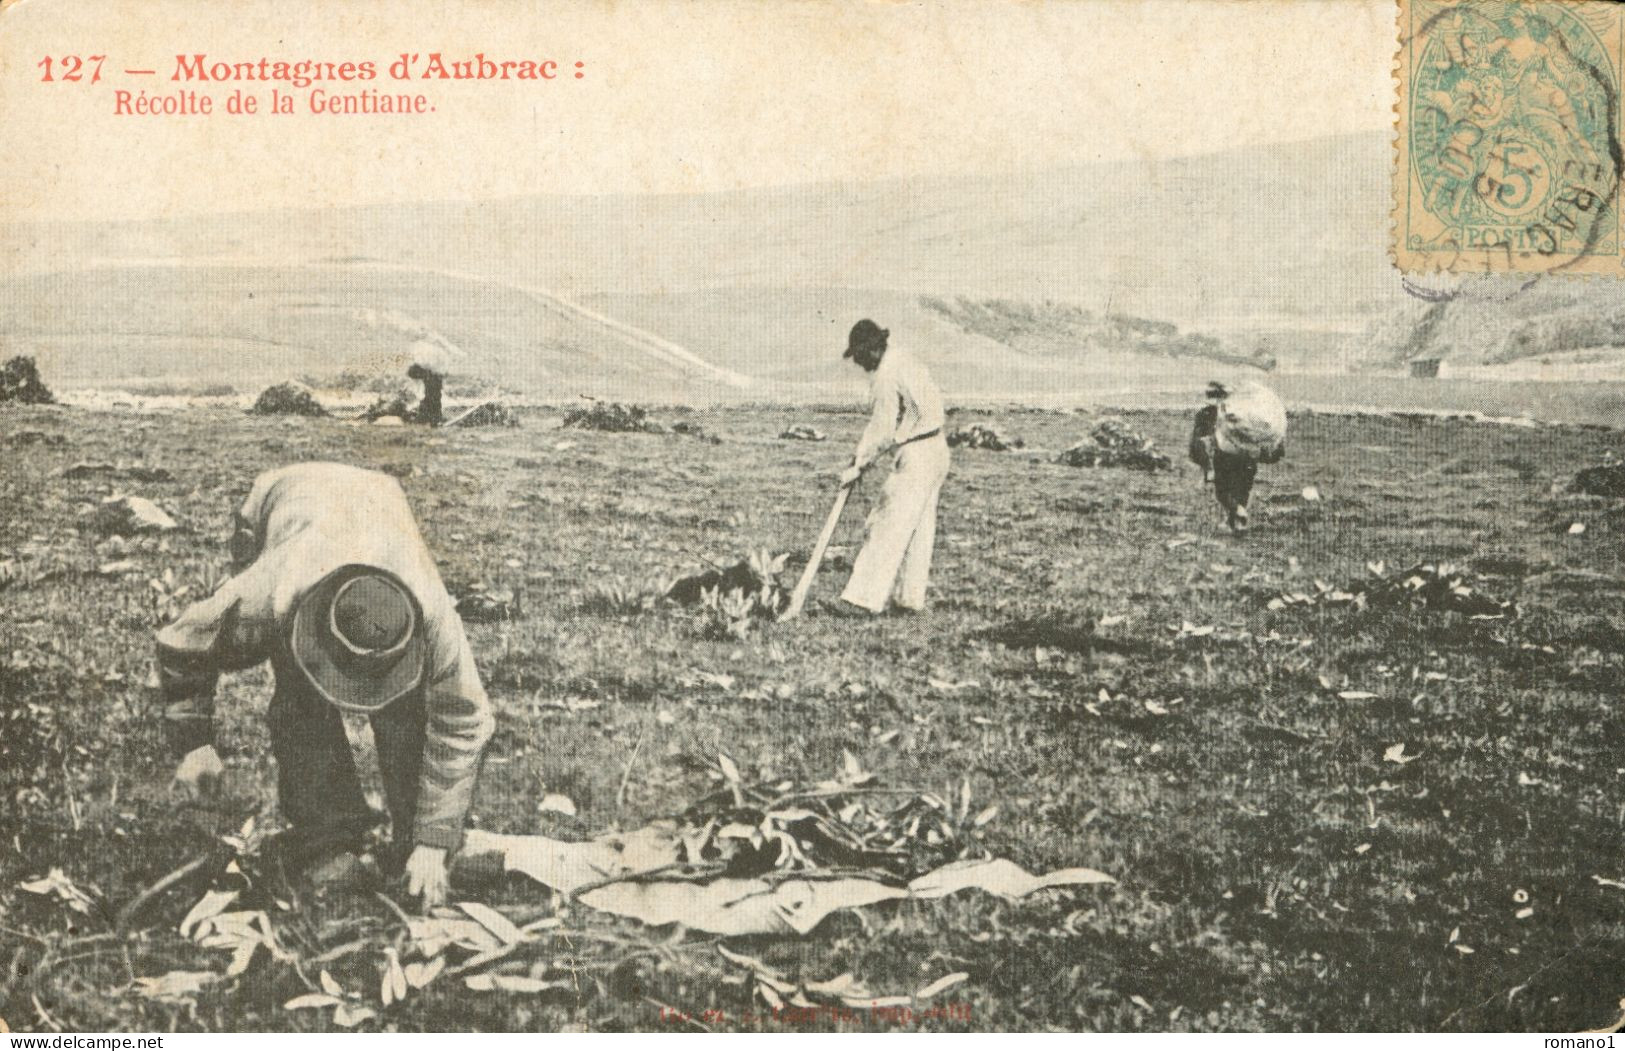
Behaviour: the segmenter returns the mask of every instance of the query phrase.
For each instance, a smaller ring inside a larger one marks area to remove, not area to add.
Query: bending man
[[[872,614],[886,611],[888,599],[897,609],[911,611],[923,610],[933,549],[939,493],[949,470],[949,451],[943,431],[944,413],[940,392],[922,364],[904,349],[888,347],[888,332],[866,318],[852,328],[845,356],[871,375],[872,416],[858,444],[852,464],[841,475],[842,485],[854,484],[866,468],[888,452],[896,451],[893,468],[867,521],[867,535],[841,599]]]
[[[364,798],[343,723],[343,712],[370,718],[393,828],[394,849],[386,858],[386,870],[405,864],[409,893],[422,895],[426,908],[445,899],[448,855],[458,850],[493,716],[459,618],[397,481],[383,474],[336,464],[308,462],[260,474],[238,513],[232,552],[238,574],[156,634],[168,740],[178,758],[177,787],[194,794],[224,771],[215,747],[214,696],[219,674],[269,661],[276,680],[268,718],[282,813],[291,828],[281,839],[282,860],[320,883],[354,877],[358,851],[377,821]]]

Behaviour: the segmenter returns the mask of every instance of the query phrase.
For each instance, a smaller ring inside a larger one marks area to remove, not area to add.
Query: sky
[[[0,0],[0,219],[125,219],[255,209],[567,193],[689,193],[823,181],[1044,170],[1128,158],[1163,158],[1389,127],[1395,33],[1392,0],[1072,0],[916,3],[767,0],[537,2],[464,0]],[[213,61],[373,61],[379,78],[322,90],[423,94],[433,112],[402,116],[312,114],[305,89],[264,83],[171,82],[177,55],[196,53]],[[556,62],[561,76],[538,82],[392,80],[386,68],[400,53]],[[120,90],[166,97],[187,89],[214,97],[211,116],[117,115]],[[64,58],[104,54],[101,83],[63,81]],[[258,98],[262,112],[249,116],[222,112],[235,87]],[[265,114],[273,86],[295,99],[292,115]],[[47,84],[40,61],[49,55],[56,77]]]

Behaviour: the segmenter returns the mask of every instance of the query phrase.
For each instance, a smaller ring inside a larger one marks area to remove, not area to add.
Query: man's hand
[[[206,745],[190,751],[178,765],[170,788],[188,799],[214,794],[225,768],[213,745]]]
[[[422,895],[422,908],[426,911],[445,902],[448,891],[448,878],[446,862],[446,853],[444,849],[420,845],[415,847],[406,864],[408,895]]]
[[[862,477],[863,470],[860,466],[852,465],[843,470],[840,476],[840,484],[843,488],[853,485]]]

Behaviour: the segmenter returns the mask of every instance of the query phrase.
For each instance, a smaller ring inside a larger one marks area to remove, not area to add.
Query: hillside
[[[845,289],[719,289],[664,295],[595,295],[584,298],[587,305],[641,327],[659,332],[726,367],[774,384],[848,385],[856,373],[841,357],[849,327],[860,317],[872,317],[891,331],[893,340],[908,345],[928,362],[942,386],[951,393],[1038,396],[1066,390],[1118,389],[1152,377],[1175,378],[1189,372],[1190,359],[1171,352],[1174,347],[1203,351],[1202,368],[1231,369],[1237,365],[1222,348],[1180,335],[1163,337],[1173,326],[1136,318],[1105,319],[1065,304],[939,298],[899,292]],[[1002,325],[987,324],[985,318],[1000,316]]]
[[[1263,352],[1236,352],[1214,337],[1180,332],[1177,326],[1169,322],[1147,320],[1117,313],[1101,315],[1074,305],[1048,302],[1037,304],[1001,299],[979,300],[963,297],[924,297],[921,302],[928,312],[940,316],[964,332],[988,338],[1020,354],[1052,357],[1125,353],[1270,369],[1276,364],[1273,358]]]
[[[50,223],[0,228],[0,272],[70,269],[95,260],[381,261],[453,269],[575,296],[597,293],[656,294],[724,288],[865,288],[1040,302],[1050,300],[1190,326],[1229,319],[1352,317],[1402,295],[1386,262],[1388,144],[1382,132],[1255,148],[1158,162],[1110,163],[1057,171],[800,186],[707,194],[579,197],[546,196],[473,202],[433,202],[314,211],[289,210],[118,223]]]
[[[1371,368],[1399,367],[1414,357],[1440,358],[1450,369],[1540,378],[1543,372],[1554,378],[1585,378],[1586,372],[1614,380],[1625,374],[1625,299],[1614,281],[1553,278],[1537,279],[1479,276],[1459,281],[1446,296],[1408,298],[1374,319],[1360,335],[1347,341],[1345,355]]]
[[[637,389],[681,393],[688,388],[744,388],[749,379],[700,359],[659,338],[537,290],[441,271],[336,264],[301,266],[124,265],[95,267],[66,273],[16,276],[0,282],[0,342],[37,355],[46,374],[65,384],[133,384],[160,379],[205,379],[228,382],[242,390],[287,377],[403,373],[415,344],[431,343],[452,375],[532,392],[618,394]]]
[[[926,355],[955,394],[1020,397],[1112,389],[1274,361],[1282,373],[1396,369],[1422,349],[1504,378],[1625,378],[1625,310],[1611,282],[1545,282],[1531,288],[1470,281],[1445,305],[1408,296],[1386,258],[1389,146],[1381,132],[1148,163],[1115,163],[1055,172],[816,185],[695,195],[558,197],[265,212],[117,223],[0,226],[0,320],[0,349],[37,354],[61,383],[180,378],[242,381],[367,368],[395,373],[407,348],[424,335],[455,349],[464,373],[528,392],[690,398],[740,393],[764,397],[787,385],[802,395],[852,382],[838,357],[845,330],[857,317],[873,316]]]
[[[687,196],[539,197],[175,218],[143,222],[34,224],[0,229],[0,337],[6,348],[38,354],[61,382],[228,376],[237,381],[368,367],[388,369],[423,332],[459,350],[462,368],[522,390],[692,394],[680,390],[851,383],[838,358],[845,329],[859,316],[875,316],[931,359],[951,391],[1015,396],[1114,384],[1183,371],[1178,355],[1229,364],[1239,353],[1204,335],[1238,321],[1279,327],[1309,316],[1357,329],[1369,299],[1384,296],[1383,261],[1360,257],[1382,224],[1381,136],[1325,140],[1146,165],[1117,163],[1048,173],[818,185]]]
[[[943,301],[911,294],[846,290],[724,290],[653,296],[598,295],[572,301],[535,289],[448,271],[352,263],[301,265],[103,265],[72,272],[0,278],[0,346],[35,355],[54,384],[157,390],[188,381],[244,392],[294,376],[326,384],[400,377],[410,359],[430,347],[438,365],[464,388],[495,387],[545,399],[583,394],[665,401],[842,394],[860,378],[841,358],[847,328],[860,316],[878,317],[929,362],[945,389],[954,394],[1020,397],[1113,384],[1188,367],[1143,334],[1166,332],[1171,326],[1121,317],[1061,346],[1061,323],[1079,324],[1075,312],[1053,305],[1020,309],[1035,335],[1050,341],[1040,354],[1018,326],[991,333],[941,312]]]

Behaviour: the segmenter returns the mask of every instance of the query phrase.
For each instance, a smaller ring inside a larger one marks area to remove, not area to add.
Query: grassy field
[[[1622,446],[1618,432],[1318,415],[1295,418],[1288,460],[1263,472],[1251,536],[1230,538],[1190,468],[1159,475],[1059,467],[1037,456],[959,451],[945,494],[931,612],[864,624],[820,614],[716,642],[693,611],[664,606],[641,612],[609,598],[764,547],[801,552],[811,542],[862,417],[854,413],[756,409],[702,421],[725,440],[557,431],[558,416],[530,415],[520,430],[452,433],[248,417],[225,409],[167,415],[7,409],[0,439],[0,652],[0,747],[0,1017],[21,1029],[294,1029],[330,1025],[328,1012],[281,1010],[325,966],[350,989],[375,989],[394,914],[371,896],[272,911],[291,962],[259,956],[244,975],[214,982],[185,1007],[136,996],[135,977],[225,967],[174,930],[198,892],[165,896],[136,934],[113,933],[110,912],[253,812],[275,825],[273,775],[262,718],[269,673],[229,677],[221,695],[227,790],[213,806],[175,806],[148,679],[152,629],[223,567],[230,512],[261,468],[318,457],[375,466],[400,476],[453,590],[477,582],[522,591],[522,617],[469,630],[500,719],[474,809],[480,828],[570,836],[639,826],[714,791],[716,754],[728,752],[749,780],[831,778],[848,750],[885,785],[954,792],[968,778],[975,807],[999,806],[980,845],[1035,871],[1082,864],[1114,874],[1117,886],[1044,891],[1015,903],[975,893],[836,914],[804,940],[730,939],[727,946],[813,980],[849,971],[876,993],[908,992],[950,971],[971,975],[949,997],[969,1012],[927,1028],[1154,1030],[1570,1030],[1610,1023],[1625,992],[1625,726],[1618,707],[1625,657],[1625,507],[1564,491],[1575,470]],[[540,970],[574,976],[569,995],[473,993],[449,978],[382,1012],[367,1028],[660,1029],[662,1003],[720,1028],[773,1028],[743,971],[722,959],[713,937],[613,920],[570,906]],[[1449,611],[1269,604],[1271,599],[1426,559],[1456,562],[1488,593],[1519,603],[1516,618],[1480,621]],[[84,509],[117,488],[152,498],[180,519],[182,531],[120,549],[94,532]],[[1093,421],[1075,413],[1003,411],[983,421],[1054,451],[1083,438]],[[97,901],[84,916],[16,886],[56,866]],[[853,553],[873,483],[867,481],[814,595],[833,598]],[[518,880],[481,894],[519,915],[547,915],[552,896]],[[1180,413],[1143,410],[1127,418],[1177,454],[1186,428]],[[81,460],[161,467],[170,480],[64,476]],[[831,433],[823,445],[773,440],[798,420]],[[537,810],[546,792],[569,795],[576,818]],[[108,578],[96,566],[134,560],[137,571]]]

